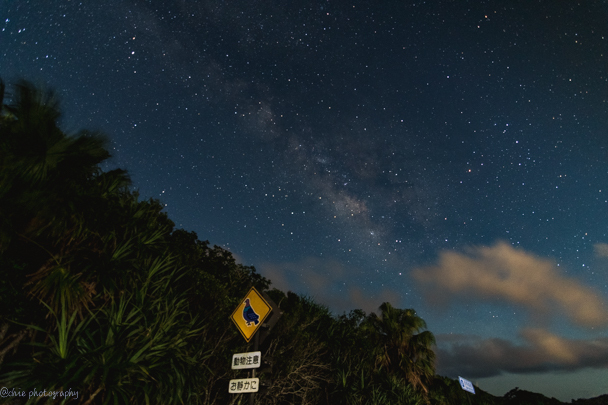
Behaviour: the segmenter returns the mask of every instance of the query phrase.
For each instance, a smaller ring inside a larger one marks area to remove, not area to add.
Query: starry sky
[[[175,224],[233,252],[241,263],[254,266],[278,288],[308,295],[337,314],[356,308],[373,311],[385,300],[400,308],[415,308],[437,338],[438,373],[452,377],[462,376],[498,396],[516,386],[564,400],[608,394],[608,102],[608,6],[605,1],[388,1],[166,0],[50,1],[2,0],[0,4],[0,76],[9,83],[20,77],[54,88],[63,101],[63,128],[70,132],[84,127],[108,133],[113,157],[105,168],[125,167],[143,198],[159,198]]]

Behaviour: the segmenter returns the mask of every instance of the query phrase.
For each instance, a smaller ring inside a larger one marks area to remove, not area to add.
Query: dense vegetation
[[[257,273],[255,268],[238,264],[228,251],[198,239],[197,234],[176,228],[156,200],[142,200],[131,190],[128,175],[123,170],[102,171],[98,165],[109,157],[104,135],[85,131],[68,135],[59,128],[60,112],[54,93],[40,91],[27,82],[19,82],[5,102],[3,84],[0,91],[0,386],[21,391],[79,391],[77,403],[222,404],[247,403],[248,396],[228,394],[228,380],[247,376],[245,371],[230,369],[232,353],[252,351],[252,343],[246,344],[228,317],[251,286],[267,292],[284,314],[260,348],[264,358],[272,358],[272,367],[261,368],[262,391],[256,395],[256,404],[403,404],[515,403],[506,398],[496,398],[481,391],[469,398],[456,381],[434,375],[433,335],[413,309],[398,309],[384,302],[376,315],[357,310],[337,317],[309,298],[270,288],[271,282]],[[29,399],[12,397],[0,400],[24,403]],[[44,402],[48,398],[36,396],[28,401]],[[60,397],[51,402],[71,402]]]

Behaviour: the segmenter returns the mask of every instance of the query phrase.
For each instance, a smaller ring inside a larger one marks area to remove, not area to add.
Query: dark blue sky
[[[131,1],[11,1],[0,3],[0,75],[9,82],[20,77],[55,88],[64,101],[64,129],[96,128],[110,135],[114,157],[108,167],[126,167],[143,198],[159,198],[178,227],[197,232],[200,238],[230,249],[243,264],[253,265],[279,288],[306,294],[338,313],[356,308],[373,311],[385,300],[401,308],[414,307],[438,337],[439,373],[464,376],[500,396],[515,385],[566,400],[608,393],[608,305],[608,220],[607,7],[604,2],[526,1],[389,2],[269,1]]]

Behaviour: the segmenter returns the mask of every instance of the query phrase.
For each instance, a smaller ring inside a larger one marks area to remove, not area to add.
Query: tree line
[[[435,375],[434,337],[414,309],[397,309],[386,301],[375,314],[356,310],[337,316],[308,297],[271,288],[271,281],[258,274],[255,268],[237,263],[229,251],[199,239],[195,233],[176,228],[157,199],[144,200],[132,189],[128,173],[120,169],[103,171],[99,165],[110,157],[106,135],[84,130],[69,135],[60,128],[61,116],[59,100],[52,91],[42,90],[23,80],[8,89],[0,81],[0,386],[16,392],[78,390],[78,398],[63,398],[6,396],[0,400],[15,403],[150,404],[247,404],[248,394],[228,394],[229,379],[243,377],[243,373],[230,368],[232,354],[252,350],[252,343],[245,342],[229,318],[251,286],[266,292],[284,313],[259,350],[274,363],[258,374],[264,387],[256,396],[256,404],[466,404],[467,398],[456,381]],[[467,400],[474,404],[494,403],[493,397],[482,392]]]

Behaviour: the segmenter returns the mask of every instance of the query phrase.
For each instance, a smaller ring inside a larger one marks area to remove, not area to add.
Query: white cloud
[[[563,275],[554,262],[514,248],[506,243],[499,243],[491,247],[478,247],[470,249],[466,254],[449,251],[440,253],[438,265],[415,269],[412,274],[413,278],[426,288],[429,298],[438,302],[445,301],[451,298],[463,298],[485,300],[499,300],[523,306],[537,315],[564,313],[571,322],[580,326],[593,327],[608,325],[608,309],[604,300],[596,290],[574,278]]]

